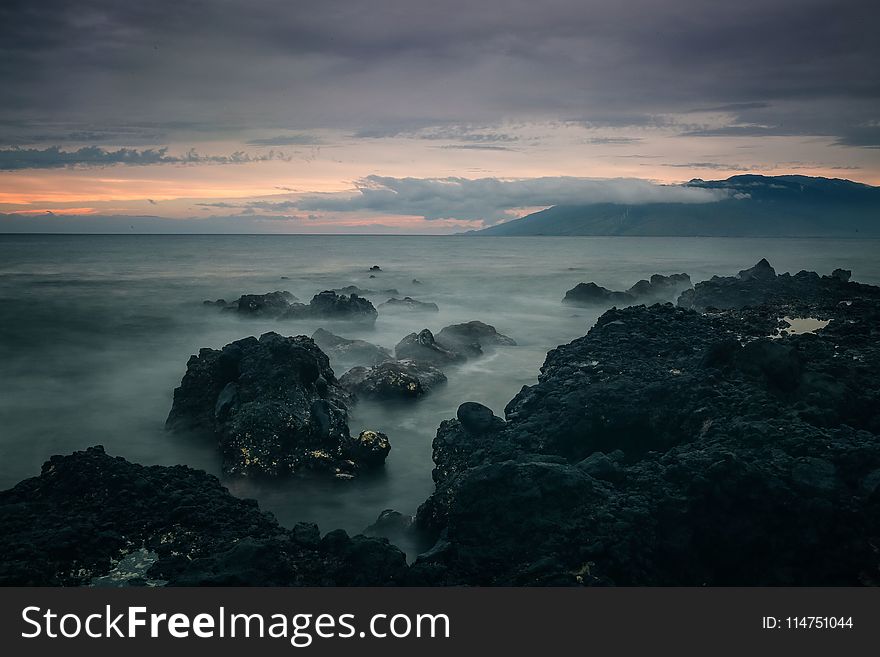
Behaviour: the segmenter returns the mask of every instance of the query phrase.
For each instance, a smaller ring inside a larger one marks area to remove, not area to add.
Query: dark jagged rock
[[[347,394],[338,384],[325,354],[307,336],[287,337],[268,332],[258,339],[251,337],[236,341],[219,350],[204,349],[190,359],[180,387],[174,391],[174,401],[166,423],[168,429],[206,432],[215,436],[219,444],[225,473],[240,475],[281,475],[307,470],[324,471],[341,475],[352,475],[359,465],[372,465],[373,461],[358,464],[358,443],[350,437],[347,421]]]
[[[507,423],[491,422],[491,431],[468,430],[461,418],[442,422],[434,441],[435,493],[418,509],[417,526],[437,537],[437,545],[412,565],[409,580],[420,584],[845,585],[880,583],[880,562],[875,545],[880,532],[880,302],[879,289],[810,274],[796,284],[805,301],[777,293],[785,305],[701,314],[668,304],[607,311],[587,335],[549,352],[537,384],[523,389],[505,408]],[[780,334],[780,318],[795,305],[831,323],[812,333]],[[776,285],[763,265],[737,280],[746,285]],[[476,418],[489,418],[489,409],[478,408]],[[740,299],[739,287],[732,286],[731,300]]]
[[[368,323],[374,322],[378,314],[370,301],[355,294],[347,296],[338,295],[330,289],[315,295],[308,305],[300,304],[292,304],[280,318],[285,319],[322,319],[343,320]]]
[[[415,399],[420,397],[438,385],[446,382],[446,377],[441,371],[426,363],[409,360],[389,361],[370,367],[354,367],[340,378],[340,385],[355,396],[361,398],[389,401]]]
[[[670,301],[676,299],[684,290],[692,288],[692,284],[689,275],[685,273],[667,275],[653,274],[649,280],[640,280],[627,291],[638,303],[644,303],[662,301]]]
[[[362,340],[351,340],[336,335],[322,328],[318,328],[311,337],[316,343],[330,358],[337,367],[336,371],[344,370],[356,366],[372,366],[392,359],[391,352],[387,349]]]
[[[617,292],[609,290],[594,283],[580,283],[570,290],[567,291],[563,299],[563,303],[571,305],[597,305],[620,304],[629,304],[635,301],[634,297],[625,292]]]
[[[374,265],[370,267],[369,271],[374,272],[381,272],[382,270],[378,265]]]
[[[215,301],[205,301],[204,304],[218,307],[224,310],[230,310],[246,316],[257,317],[276,317],[285,313],[298,299],[288,291],[276,291],[263,294],[244,294],[237,301],[230,303],[223,299],[219,299]]]
[[[684,291],[677,301],[679,306],[704,311],[710,308],[723,309],[736,309],[769,305],[775,307],[780,313],[809,311],[812,307],[826,305],[830,302],[850,301],[854,298],[879,299],[880,295],[878,288],[849,281],[851,272],[837,268],[830,276],[820,276],[814,272],[801,271],[793,275],[786,273],[778,275],[765,258],[754,266],[741,271],[734,277],[713,277],[709,280],[698,283],[693,290]]]
[[[562,302],[571,305],[587,306],[630,305],[637,303],[648,303],[673,300],[678,297],[680,293],[692,287],[690,277],[684,273],[666,276],[658,274],[651,275],[650,280],[640,280],[625,292],[611,291],[592,282],[579,284],[567,292]]]
[[[357,438],[352,441],[351,445],[346,447],[346,451],[354,461],[370,466],[381,466],[384,462],[391,448],[390,443],[386,434],[370,430],[366,430],[361,432]]]
[[[439,312],[439,308],[436,303],[420,301],[407,296],[402,299],[393,298],[388,299],[385,303],[380,304],[379,309],[385,312],[405,311],[408,312]]]
[[[335,532],[330,540],[322,540],[316,525],[301,523],[290,530],[280,527],[272,516],[260,511],[255,501],[233,497],[214,476],[183,466],[142,466],[106,454],[100,446],[66,456],[54,456],[43,466],[41,474],[0,493],[0,548],[4,557],[0,563],[0,585],[53,586],[85,585],[99,578],[116,584],[264,586],[387,585],[405,582],[406,567],[404,553],[384,540]],[[143,560],[143,572],[126,573],[115,566],[140,551],[150,558]]]
[[[466,355],[470,357],[476,357],[482,354],[484,348],[498,346],[515,346],[516,342],[512,338],[497,332],[494,326],[475,320],[464,323],[452,325],[443,328],[435,337],[436,341],[449,349]]]
[[[461,363],[467,360],[466,355],[452,350],[436,342],[434,336],[427,328],[418,333],[412,333],[403,338],[395,347],[395,354],[398,359],[409,359],[424,362],[440,367],[447,365]]]

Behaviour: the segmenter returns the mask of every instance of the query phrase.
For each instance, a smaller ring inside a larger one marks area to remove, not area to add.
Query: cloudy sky
[[[6,0],[0,10],[0,230],[125,230],[155,232],[381,232],[448,233],[490,224],[558,203],[675,201],[713,202],[708,192],[674,186],[692,178],[716,179],[744,173],[824,175],[880,185],[880,5],[862,0],[540,0],[200,0],[78,0]]]

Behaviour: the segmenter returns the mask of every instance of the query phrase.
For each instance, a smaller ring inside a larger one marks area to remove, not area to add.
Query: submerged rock
[[[356,366],[371,366],[393,359],[391,352],[387,349],[362,340],[342,338],[320,327],[313,333],[312,338],[316,343],[330,358],[332,362],[340,366],[336,371],[344,370]]]
[[[462,405],[457,418],[442,422],[433,441],[435,493],[418,509],[417,526],[437,537],[437,545],[412,565],[410,579],[421,584],[847,585],[880,583],[874,537],[880,534],[880,402],[879,289],[805,273],[796,285],[803,298],[774,293],[787,310],[796,300],[806,312],[832,320],[816,333],[777,334],[782,308],[769,304],[758,308],[702,314],[667,304],[607,311],[587,335],[549,352],[536,385],[525,387],[505,408],[506,424],[481,405]],[[730,286],[711,286],[718,302],[739,302],[741,286],[779,285],[778,277],[761,264]]]
[[[285,319],[322,319],[343,320],[367,323],[374,323],[378,314],[370,301],[355,294],[345,296],[337,294],[331,290],[327,290],[315,295],[308,305],[300,304],[292,304],[280,318]]]
[[[436,342],[434,336],[427,328],[418,333],[412,333],[403,338],[395,347],[396,358],[403,360],[408,359],[424,362],[438,367],[465,362],[468,356],[450,349]]]
[[[427,393],[436,386],[446,382],[446,377],[441,371],[426,363],[408,360],[389,361],[370,367],[354,367],[340,378],[340,385],[357,397],[386,401],[416,399]]]
[[[111,578],[117,585],[258,586],[387,585],[405,582],[406,566],[404,553],[383,539],[333,532],[332,540],[322,542],[317,525],[300,523],[290,530],[280,527],[272,515],[261,512],[255,501],[233,497],[214,476],[183,466],[142,466],[106,454],[100,445],[68,456],[54,456],[44,464],[41,474],[0,493],[0,548],[4,557],[0,562],[0,586],[83,586],[114,571],[127,557],[141,551],[152,557],[142,560],[144,572],[127,573],[124,579]]]
[[[381,272],[382,270],[378,265],[374,265],[370,267],[369,271],[374,272]]]
[[[166,423],[168,430],[196,431],[213,435],[219,443],[224,473],[237,475],[281,475],[308,470],[316,470],[342,475],[354,475],[359,465],[372,466],[374,461],[359,463],[347,423],[347,394],[338,384],[326,356],[311,339],[305,336],[285,337],[268,332],[258,339],[251,337],[236,341],[219,350],[203,349],[189,360],[181,385],[174,392],[174,401]]]
[[[333,291],[338,294],[347,296],[353,294],[360,296],[365,296],[381,294],[386,295],[398,295],[399,291],[394,288],[379,290],[362,289],[354,285],[350,285],[342,288],[334,288]]]
[[[384,303],[380,304],[379,309],[388,312],[400,311],[411,312],[439,312],[439,308],[436,303],[420,301],[407,296],[402,299],[394,298],[390,298]]]

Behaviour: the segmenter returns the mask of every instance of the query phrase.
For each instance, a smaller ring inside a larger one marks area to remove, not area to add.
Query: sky
[[[859,0],[540,0],[317,0],[152,0],[143,3],[114,0],[5,0],[0,15],[0,231],[87,232],[452,233],[498,223],[557,203],[715,202],[718,193],[680,186],[691,178],[720,179],[743,173],[820,175],[880,185],[880,4]]]

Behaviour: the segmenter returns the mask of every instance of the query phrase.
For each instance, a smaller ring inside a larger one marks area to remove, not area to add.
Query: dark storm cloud
[[[167,148],[141,150],[128,148],[109,150],[95,146],[85,147],[75,150],[63,150],[56,146],[43,149],[35,149],[13,148],[0,150],[0,170],[10,171],[27,169],[90,168],[118,165],[140,166],[166,164],[238,164],[261,161],[290,159],[285,154],[273,151],[259,155],[252,155],[242,152],[236,152],[229,155],[200,155],[192,149],[181,156],[168,154]]]
[[[139,3],[110,0],[10,0],[0,6],[0,84],[5,92],[1,115],[88,121],[110,126],[122,122],[193,123],[215,130],[246,118],[249,127],[270,130],[336,127],[367,132],[427,122],[494,122],[504,118],[577,118],[591,125],[653,125],[657,115],[702,109],[739,114],[766,112],[773,120],[753,123],[838,138],[841,144],[876,146],[876,139],[855,128],[877,119],[880,78],[875,73],[880,47],[876,34],[880,5],[860,0],[746,0],[733,3],[708,3],[702,0],[608,2],[595,0],[447,0],[441,3],[406,0],[319,0],[250,2],[243,0],[153,0]],[[843,102],[850,110],[843,116],[830,110]]]

